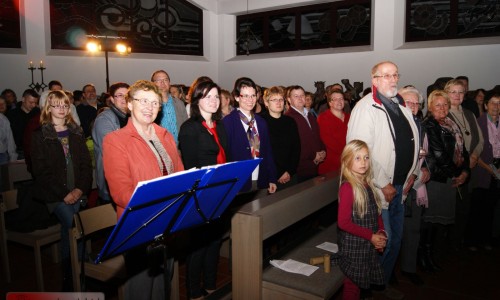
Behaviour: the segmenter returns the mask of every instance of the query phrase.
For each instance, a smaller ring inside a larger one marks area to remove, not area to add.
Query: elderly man
[[[419,134],[411,112],[405,105],[402,97],[398,95],[398,85],[399,77],[398,68],[393,62],[385,61],[375,65],[372,69],[372,91],[360,100],[353,109],[348,126],[347,142],[357,139],[365,141],[370,149],[375,184],[378,188],[377,192],[382,199],[382,215],[388,238],[387,245],[381,260],[386,283],[389,283],[399,252],[402,238],[404,217],[403,194],[410,190],[416,177],[413,173],[416,169],[419,149]],[[405,296],[394,288],[387,287],[384,292],[385,296],[392,299],[401,299]]]
[[[178,134],[181,126],[188,118],[188,116],[184,102],[170,95],[170,77],[166,71],[162,70],[157,70],[151,75],[151,80],[159,89],[162,94],[162,106],[155,122],[165,128],[174,136],[174,140],[178,143]]]
[[[109,133],[124,127],[127,123],[128,119],[128,110],[126,97],[128,92],[129,85],[123,82],[119,82],[109,86],[109,92],[111,96],[111,104],[109,108],[101,113],[96,117],[92,131],[92,136],[94,143],[94,154],[96,165],[96,182],[98,189],[98,193],[101,201],[108,202],[111,200],[107,183],[105,179],[102,156],[102,144],[105,136]]]
[[[33,89],[28,89],[23,92],[21,105],[7,112],[7,116],[9,120],[12,131],[13,137],[17,147],[18,159],[24,159],[23,140],[26,126],[32,117],[36,115],[40,112],[39,108],[37,107],[39,98],[39,94]]]

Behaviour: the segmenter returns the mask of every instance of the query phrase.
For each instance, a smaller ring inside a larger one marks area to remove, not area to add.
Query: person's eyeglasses
[[[65,109],[63,110],[69,109],[69,105],[50,105],[52,108],[57,109]]]
[[[379,75],[375,75],[374,78],[383,78],[383,79],[388,81],[392,79],[397,80],[400,78],[401,78],[401,74],[397,73],[395,74],[389,74]]]
[[[413,102],[407,101],[406,103],[405,101],[406,105],[414,107],[419,107],[419,103],[417,102]]]
[[[277,103],[278,102],[282,103],[284,102],[284,98],[275,98],[273,99],[269,99],[269,102],[273,103]]]
[[[115,98],[122,99],[126,97],[126,95],[122,94],[118,94],[113,96]]]
[[[143,106],[147,106],[151,105],[155,108],[159,107],[160,104],[159,101],[151,101],[145,98],[139,99],[133,98],[133,100],[137,101]]]
[[[253,100],[257,98],[256,94],[252,94],[254,95],[241,95],[239,96],[243,99],[247,99],[245,100],[251,99]]]
[[[162,79],[158,79],[152,80],[156,83],[167,83],[171,81],[167,78],[163,78]]]
[[[449,94],[455,95],[459,94],[457,95],[461,95],[465,93],[464,91],[448,91]]]

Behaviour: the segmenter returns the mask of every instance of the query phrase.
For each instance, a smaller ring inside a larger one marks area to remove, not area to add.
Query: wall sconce
[[[115,44],[111,41],[117,41],[115,45],[114,49],[118,54],[123,55],[127,55],[131,53],[131,47],[127,45],[124,41],[127,38],[116,36],[105,36],[91,35],[87,35],[88,39],[86,46],[87,50],[92,53],[96,53],[104,50],[105,57],[106,75],[106,91],[110,90],[109,89],[109,61],[108,52],[113,51],[112,44]]]

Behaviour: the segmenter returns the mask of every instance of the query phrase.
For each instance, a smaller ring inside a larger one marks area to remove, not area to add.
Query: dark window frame
[[[482,37],[496,37],[500,35],[500,25],[496,26],[489,26],[487,22],[479,22],[476,27],[467,29],[466,26],[473,25],[483,17],[491,14],[491,10],[496,11],[500,10],[500,1],[496,0],[487,0],[479,1],[474,4],[468,4],[466,0],[430,1],[426,1],[406,0],[405,37],[405,42],[436,41],[440,40],[461,39],[466,39]],[[500,22],[500,15],[496,14],[492,22]],[[475,32],[475,28],[480,28],[476,31]],[[469,10],[466,6],[470,6]],[[481,27],[487,29],[480,29]]]
[[[20,0],[0,0],[0,18],[2,25],[0,28],[0,48],[7,48],[20,49],[22,48],[21,25]]]
[[[203,56],[203,10],[186,0],[158,0],[153,8],[147,9],[142,8],[138,2],[134,0],[111,1],[111,0],[70,1],[69,5],[65,7],[67,0],[50,0],[50,14],[51,48],[58,50],[84,50],[81,32],[78,38],[72,39],[67,37],[72,33],[72,25],[76,23],[83,29],[83,35],[118,36],[126,38],[134,53],[161,54],[173,54],[197,56]],[[121,30],[112,30],[105,28],[112,25],[97,25],[102,24],[105,19],[109,24],[115,22],[116,27],[122,26]],[[181,10],[196,13],[190,13],[190,20],[183,19]],[[111,6],[115,14],[106,12]],[[100,19],[97,10],[103,12]],[[75,9],[83,6],[88,10]],[[185,44],[184,40],[189,40],[191,44]],[[73,10],[67,7],[73,5]],[[175,40],[177,46],[173,45]]]
[[[347,0],[318,4],[254,13],[237,16],[236,23],[237,40],[236,41],[236,53],[238,56],[250,54],[283,52],[305,50],[323,49],[371,45],[372,37],[372,27],[373,5],[371,0]],[[339,39],[337,36],[338,11],[348,9],[355,6],[362,6],[368,10],[365,21],[361,24],[369,34],[364,40],[358,41],[339,43]],[[325,39],[329,42],[321,44],[321,42],[307,44],[307,40],[302,38],[301,25],[302,16],[319,11],[329,12],[329,17],[322,25],[330,28],[319,39],[321,40]],[[292,14],[295,22],[294,39],[285,40],[288,43],[281,48],[274,49],[271,45],[277,41],[272,39],[273,32],[271,23],[281,18],[291,18]],[[259,46],[258,42],[253,38],[247,39],[247,34],[246,27],[249,23],[253,25],[249,28],[256,27],[262,30],[258,35],[263,46],[255,49],[255,46]],[[244,45],[245,39],[249,40],[254,47],[250,47],[248,54]]]

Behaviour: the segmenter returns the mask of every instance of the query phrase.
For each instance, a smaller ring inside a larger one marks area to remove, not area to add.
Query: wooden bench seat
[[[250,202],[241,207],[233,217],[231,223],[232,253],[232,299],[236,300],[243,299],[253,300],[258,299],[324,299],[319,295],[314,295],[306,291],[297,289],[290,291],[288,286],[281,284],[296,276],[295,274],[282,280],[277,280],[278,276],[273,275],[274,271],[269,269],[264,272],[263,255],[263,241],[278,234],[288,228],[323,209],[336,201],[338,197],[339,179],[338,172],[334,172],[322,177],[318,177],[296,185],[274,194]],[[328,285],[321,294],[328,295],[333,294],[340,286],[342,279],[338,278],[325,285]],[[297,247],[297,255],[303,255],[308,257],[304,262],[309,260],[309,251],[298,254],[309,247]],[[328,240],[320,236],[315,236],[322,241],[317,243],[314,239],[310,241],[314,246]],[[327,252],[320,249],[311,249],[312,253],[322,253]],[[321,276],[319,269],[313,276]],[[271,276],[277,279],[270,280]]]
[[[275,299],[283,298],[294,299],[328,299],[332,297],[341,286],[344,276],[337,265],[332,265],[330,273],[325,273],[322,263],[312,275],[308,276],[286,272],[272,266],[267,267],[263,272],[263,294],[264,298]],[[305,263],[309,263],[310,258],[323,256],[325,254],[334,254],[316,247],[316,246],[324,242],[329,242],[336,243],[337,239],[337,224],[335,223],[316,234],[279,259],[284,260],[291,259]]]

